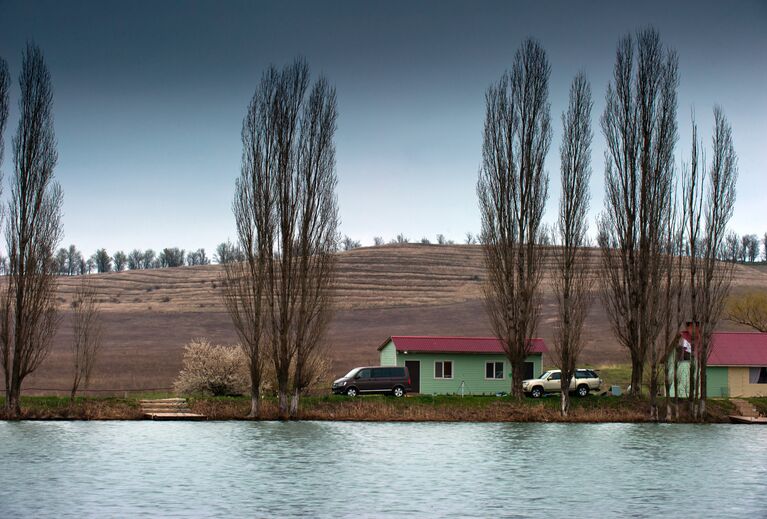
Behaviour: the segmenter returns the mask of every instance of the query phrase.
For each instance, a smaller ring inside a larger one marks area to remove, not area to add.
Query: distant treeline
[[[98,249],[90,257],[86,257],[75,245],[71,245],[67,248],[60,248],[54,256],[55,269],[58,274],[71,276],[95,273],[116,272],[128,270],[142,270],[186,266],[207,265],[211,263],[225,264],[241,260],[243,256],[242,251],[235,245],[228,241],[218,244],[212,259],[208,256],[204,248],[188,251],[175,247],[165,248],[158,252],[152,249],[134,249],[128,253],[119,250],[111,254],[104,248]],[[4,274],[7,270],[7,259],[3,257],[0,261],[0,268]]]
[[[101,248],[87,258],[73,245],[58,250],[54,257],[56,271],[61,275],[80,275],[84,274],[167,268],[172,267],[206,265],[213,263],[224,264],[242,260],[244,256],[242,250],[230,241],[219,243],[211,259],[203,248],[188,252],[176,247],[164,248],[159,253],[152,249],[134,249],[128,253],[119,250],[110,255],[106,249]],[[755,234],[748,234],[741,236],[734,232],[729,232],[720,259],[724,261],[747,263],[762,261],[767,262],[767,232],[761,239]],[[390,244],[408,244],[412,241],[401,233],[387,242],[380,235],[374,238],[374,246]],[[454,245],[456,241],[448,239],[442,234],[437,234],[434,241],[424,237],[411,243],[422,244]],[[338,249],[348,251],[362,246],[360,241],[344,236],[338,243]],[[466,244],[481,244],[480,234],[467,232],[463,241]],[[0,255],[0,273],[7,273],[8,259]],[[550,245],[551,241],[544,239],[542,245]]]

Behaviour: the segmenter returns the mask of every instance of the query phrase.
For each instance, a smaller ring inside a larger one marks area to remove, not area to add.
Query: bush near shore
[[[593,395],[582,399],[574,399],[570,416],[562,418],[559,413],[559,399],[556,395],[538,400],[528,399],[516,401],[508,397],[478,396],[438,396],[416,395],[398,399],[379,395],[354,398],[329,396],[307,396],[301,400],[299,419],[308,420],[369,421],[413,422],[418,421],[495,422],[649,422],[647,400],[624,397],[606,397]],[[66,397],[22,397],[22,420],[142,420],[138,397],[130,398],[98,397],[79,397],[72,403]],[[200,397],[188,399],[192,412],[206,415],[209,420],[244,420],[250,408],[249,397]],[[728,422],[728,414],[734,414],[734,406],[727,400],[708,400],[709,422]],[[262,418],[266,420],[277,419],[277,404],[275,398],[265,398],[262,404]],[[682,405],[680,422],[692,422],[685,412],[686,406]],[[755,406],[767,405],[767,399],[754,399]],[[5,402],[0,397],[0,407]]]

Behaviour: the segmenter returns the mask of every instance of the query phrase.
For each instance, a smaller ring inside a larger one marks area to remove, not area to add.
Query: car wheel
[[[346,395],[350,397],[356,397],[358,393],[357,389],[355,387],[351,387],[346,390]]]
[[[403,387],[399,386],[395,386],[392,391],[392,395],[397,398],[402,397],[405,395],[405,391]]]
[[[589,393],[589,387],[586,385],[579,385],[577,389],[577,393],[579,397],[586,397]]]
[[[540,398],[543,394],[543,389],[539,386],[535,386],[531,391],[531,396],[534,398]]]

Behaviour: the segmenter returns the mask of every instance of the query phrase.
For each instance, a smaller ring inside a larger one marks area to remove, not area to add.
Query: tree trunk
[[[21,412],[20,405],[20,391],[16,384],[11,383],[9,386],[9,390],[6,396],[6,403],[5,408],[8,419],[15,419],[19,417]]]
[[[257,385],[252,387],[251,394],[251,407],[250,412],[247,416],[248,418],[259,419],[261,414],[260,411],[260,389]]]
[[[707,393],[706,386],[707,382],[706,369],[703,363],[701,363],[701,369],[699,377],[700,383],[700,390],[698,402],[698,417],[701,421],[705,420],[706,416],[706,403]]]
[[[632,360],[631,358],[632,368],[631,381],[629,394],[632,396],[641,396],[641,390],[643,378],[644,361],[639,356],[632,351],[631,354]]]
[[[288,420],[290,416],[289,415],[289,398],[287,389],[284,387],[280,387],[278,390],[278,412],[280,420]]]
[[[678,358],[675,352],[673,370],[674,368],[673,380],[673,384],[675,389],[674,394],[674,419],[677,420],[679,419],[679,386],[678,363]]]
[[[298,413],[300,393],[298,389],[296,388],[293,393],[290,404],[290,417],[296,417]]]
[[[561,416],[567,417],[570,409],[570,405],[569,380],[572,377],[565,377],[563,376],[561,380],[560,393],[561,394],[560,407]],[[569,379],[566,382],[565,378]]]
[[[658,392],[658,378],[657,369],[653,362],[652,370],[650,380],[650,419],[657,422],[659,419],[659,410],[657,394]]]
[[[522,382],[524,375],[524,361],[520,362],[512,363],[512,370],[511,393],[512,397],[520,400],[524,398],[524,393],[522,387]]]

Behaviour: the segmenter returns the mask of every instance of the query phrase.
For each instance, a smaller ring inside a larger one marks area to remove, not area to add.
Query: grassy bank
[[[342,396],[303,397],[299,412],[299,419],[310,420],[367,421],[403,421],[536,422],[648,422],[648,404],[646,400],[626,397],[609,397],[591,396],[583,399],[573,398],[573,410],[566,420],[559,416],[559,397],[553,396],[538,400],[526,399],[519,402],[507,397],[455,396],[433,396],[417,395],[399,399],[383,396],[369,396],[353,399]],[[22,402],[22,418],[33,420],[51,419],[78,420],[137,420],[142,418],[137,398],[78,397],[73,403],[62,397],[23,397]],[[242,420],[249,410],[250,401],[247,397],[189,398],[191,411],[205,415],[212,420]],[[710,422],[727,422],[734,409],[728,400],[709,400]],[[262,407],[263,419],[277,419],[277,407],[275,398],[265,398]],[[679,421],[690,421],[684,414]]]
[[[22,396],[21,401],[22,413],[21,418],[32,420],[137,420],[143,418],[137,398],[93,397],[76,397],[73,403],[68,397],[46,396],[32,396],[26,397]],[[4,418],[4,410],[5,398],[0,396],[0,419]]]

